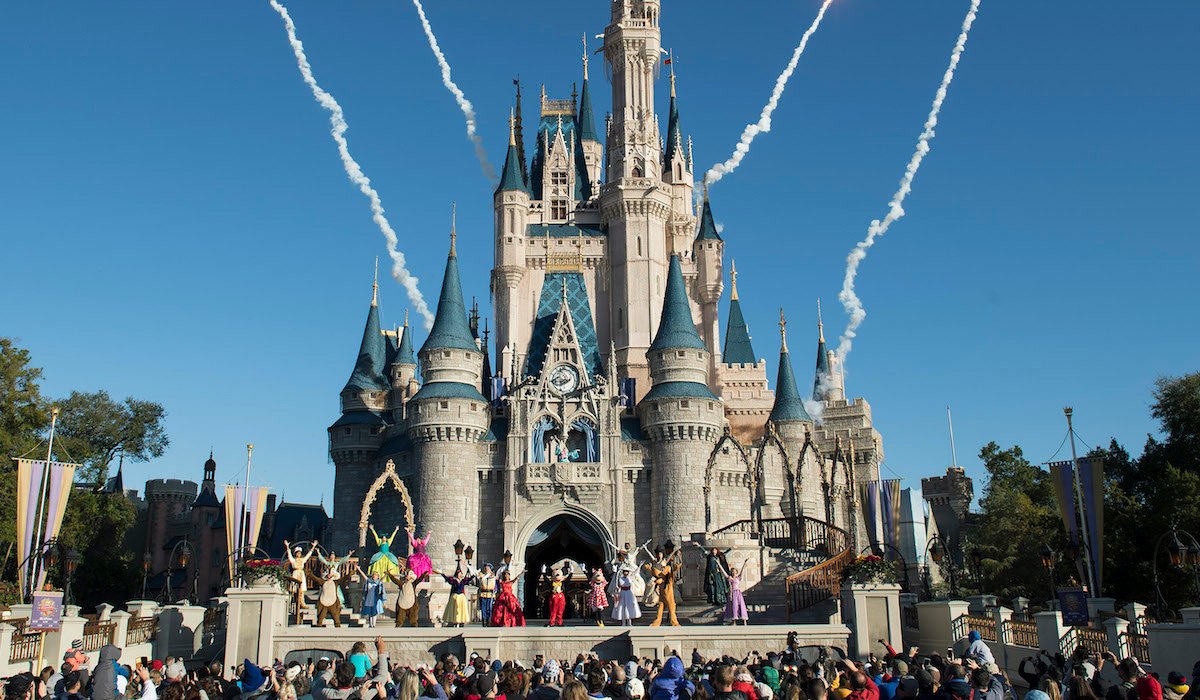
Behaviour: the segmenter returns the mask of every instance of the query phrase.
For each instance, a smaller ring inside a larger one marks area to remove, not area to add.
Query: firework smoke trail
[[[934,137],[939,114],[961,57],[965,49],[969,33],[978,12],[980,0],[971,0],[971,4],[941,83],[938,89],[922,133],[919,137],[915,151],[900,182],[900,186],[889,204],[889,211],[883,220],[872,220],[866,238],[857,244],[848,256],[843,285],[839,298],[850,319],[846,328],[839,340],[837,355],[844,368],[844,359],[851,349],[859,327],[866,316],[866,311],[855,291],[855,281],[859,266],[878,237],[884,235],[892,224],[904,216],[903,204],[911,189],[913,181],[925,157],[930,151],[929,143]]]
[[[443,84],[453,95],[465,118],[467,135],[474,144],[476,155],[481,165],[484,175],[490,180],[496,180],[495,169],[488,159],[481,139],[476,130],[476,115],[472,104],[451,77],[451,68],[439,44],[420,0],[413,0],[430,46],[440,67]]]
[[[373,218],[385,237],[387,250],[393,262],[392,275],[406,290],[407,295],[415,310],[424,318],[427,329],[432,328],[434,318],[427,303],[418,288],[418,278],[412,275],[407,268],[405,255],[398,250],[398,237],[387,219],[379,196],[358,164],[350,154],[345,134],[348,128],[342,108],[333,96],[320,87],[315,79],[301,41],[297,37],[295,26],[286,8],[276,0],[270,0],[271,7],[281,16],[303,80],[310,88],[319,105],[330,112],[331,134],[336,143],[345,170],[349,178],[369,200]]]
[[[782,73],[778,76],[774,89],[757,122],[746,126],[734,151],[729,159],[710,168],[704,176],[704,183],[713,184],[720,180],[724,175],[732,173],[739,165],[749,151],[752,142],[758,134],[769,132],[772,126],[771,117],[778,105],[788,81],[793,73],[811,37],[819,27],[833,0],[824,0],[816,17],[795,49],[789,62]]]

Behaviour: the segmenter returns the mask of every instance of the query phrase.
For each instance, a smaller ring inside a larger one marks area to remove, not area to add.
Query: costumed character
[[[354,550],[349,550],[344,557],[338,557],[335,552],[330,552],[329,558],[325,557],[322,552],[318,548],[316,555],[320,563],[324,566],[326,571],[333,569],[339,571],[339,582],[337,586],[337,596],[342,607],[346,607],[347,603],[345,595],[343,592],[343,585],[347,579],[342,573],[346,564],[353,558]]]
[[[548,626],[562,626],[566,603],[566,599],[564,591],[564,581],[570,573],[569,563],[566,563],[562,571],[554,570],[548,575],[543,570],[543,575],[548,577],[550,585],[550,593],[547,607],[549,616]]]
[[[340,618],[343,602],[341,590],[338,582],[341,578],[340,568],[335,567],[328,567],[325,572],[317,602],[317,613],[315,626],[323,627],[326,617],[331,618],[335,627],[340,627]]]
[[[359,614],[367,619],[368,627],[374,628],[379,615],[383,613],[386,600],[386,595],[381,575],[378,571],[372,573],[368,576],[359,568],[359,574],[364,577],[363,598]]]
[[[435,574],[440,575],[450,587],[449,598],[442,617],[443,623],[450,626],[463,627],[470,619],[468,602],[464,591],[468,585],[472,585],[475,580],[474,576],[463,574],[461,567],[457,567],[453,576],[449,576],[439,570],[432,570]]]
[[[728,584],[729,590],[728,600],[723,618],[727,624],[736,624],[739,620],[743,624],[748,624],[748,611],[741,588],[741,574],[751,559],[747,558],[739,568],[735,568],[728,572],[722,571]]]
[[[414,537],[414,529],[408,529],[407,534],[411,549],[411,553],[408,559],[408,566],[418,581],[428,580],[428,574],[432,571],[432,563],[426,552],[427,546],[431,537],[431,532],[427,531],[424,539]]]
[[[617,572],[609,586],[608,594],[615,599],[610,614],[611,618],[624,626],[632,626],[632,620],[641,617],[641,609],[638,603],[638,598],[642,593],[644,582],[640,576],[636,575],[632,567],[628,563]]]
[[[291,547],[285,539],[284,544],[291,569],[290,577],[296,584],[296,595],[297,617],[306,606],[305,598],[308,587],[308,576],[306,570],[306,566],[309,559],[316,550],[317,543],[313,543],[307,554],[302,554],[301,546]]]
[[[643,586],[644,592],[641,597],[641,604],[647,608],[657,608],[660,603],[660,590],[655,572],[662,567],[665,561],[665,556],[661,547],[656,547],[652,553],[647,547],[646,551],[651,560],[634,571],[640,577],[643,570],[650,572],[648,584]]]
[[[598,626],[604,626],[603,617],[604,610],[608,607],[608,598],[606,590],[609,584],[601,570],[598,566],[592,572],[589,578],[589,590],[586,601],[588,611],[594,618]]]
[[[398,525],[393,531],[390,536],[382,537],[376,532],[375,528],[371,525],[371,531],[376,543],[378,550],[372,557],[367,571],[372,574],[378,573],[381,579],[399,573],[400,569],[398,559],[391,551],[391,545],[399,530]]]
[[[522,609],[513,591],[514,577],[520,575],[520,570],[516,571],[510,566],[505,568],[498,582],[498,592],[495,600],[491,624],[495,626],[511,627],[516,626],[525,626],[525,617]]]
[[[729,589],[726,574],[728,566],[725,556],[730,550],[721,551],[715,547],[705,548],[697,542],[692,543],[706,553],[706,559],[704,589],[707,601],[711,605],[725,605],[728,599]]]
[[[395,606],[395,623],[398,628],[411,623],[411,627],[417,627],[419,609],[415,587],[415,577],[410,569],[405,569],[400,576],[390,575],[390,580],[398,586],[398,591]]]
[[[496,594],[497,578],[490,563],[485,563],[481,572],[475,575],[478,588],[478,597],[481,623],[486,626],[490,626]]]
[[[673,542],[668,542],[664,545],[661,558],[657,561],[650,565],[658,592],[658,601],[657,616],[650,626],[659,626],[662,622],[664,611],[668,613],[670,624],[675,627],[680,625],[676,615],[675,590],[675,584],[678,577],[682,562]]]

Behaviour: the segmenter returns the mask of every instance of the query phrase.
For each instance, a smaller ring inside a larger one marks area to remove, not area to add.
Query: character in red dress
[[[498,590],[493,609],[491,624],[495,626],[511,627],[516,626],[525,626],[525,617],[522,609],[513,591],[513,577],[520,574],[506,568],[498,581]]]
[[[608,606],[608,598],[606,590],[608,583],[601,569],[598,567],[592,571],[589,582],[590,588],[586,602],[589,611],[595,619],[598,626],[604,626],[603,613]]]

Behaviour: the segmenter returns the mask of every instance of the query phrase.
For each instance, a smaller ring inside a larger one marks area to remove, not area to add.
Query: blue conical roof
[[[403,364],[416,365],[411,336],[412,332],[410,327],[406,320],[402,333],[399,345],[396,354],[396,363]]]
[[[828,361],[828,356],[824,336],[821,332],[818,343],[816,362],[816,368],[814,380],[813,399],[819,401],[823,399],[821,388],[822,378],[828,376],[830,372],[830,367]]]
[[[674,255],[671,258],[661,319],[658,331],[650,347],[654,350],[681,348],[706,349],[694,324],[689,301],[687,295],[679,257]]]
[[[726,364],[755,364],[757,360],[751,342],[747,326],[740,305],[740,301],[734,296],[731,301],[722,361]]]
[[[722,240],[717,230],[709,200],[706,195],[703,204],[701,222],[697,236],[697,240]]]
[[[381,332],[378,309],[377,305],[372,302],[365,326],[358,356],[353,373],[343,391],[372,390],[385,390],[389,388],[385,375],[386,351],[386,342]]]
[[[452,249],[447,261],[434,324],[422,348],[422,352],[429,349],[449,349],[478,350],[470,329],[464,304],[457,258],[452,245]]]
[[[500,182],[495,193],[506,191],[519,191],[529,193],[522,171],[522,164],[518,149],[514,141],[511,138]]]
[[[777,423],[789,421],[801,421],[812,422],[800,396],[790,360],[790,356],[785,345],[780,354],[779,365],[776,387],[775,402],[770,417],[771,421]]]
[[[665,150],[664,163],[669,164],[675,156],[677,150],[681,150],[683,146],[682,137],[679,122],[679,115],[676,98],[672,91],[669,106],[669,115],[668,126]]]
[[[582,89],[578,111],[579,137],[581,141],[588,141],[599,142],[595,126],[590,96],[589,81],[585,78],[583,81]]]

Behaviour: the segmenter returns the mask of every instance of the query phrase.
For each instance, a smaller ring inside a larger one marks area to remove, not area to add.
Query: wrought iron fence
[[[1123,648],[1124,652],[1123,656],[1136,658],[1141,663],[1151,663],[1150,647],[1148,637],[1145,633],[1131,632],[1128,631],[1122,634]]]
[[[1059,649],[1062,654],[1069,655],[1078,647],[1082,646],[1092,653],[1099,655],[1109,650],[1109,645],[1106,630],[1088,627],[1071,627],[1060,640]]]
[[[43,633],[39,631],[31,631],[27,629],[28,618],[8,619],[3,622],[16,628],[11,640],[9,663],[17,663],[33,661],[40,655],[43,638]]]
[[[126,641],[127,645],[141,644],[150,642],[154,638],[157,627],[157,617],[139,617],[130,619],[128,624]]]
[[[998,642],[996,619],[994,618],[966,615],[962,619],[966,628],[965,632],[968,633],[973,630],[978,632],[984,641],[994,642]]]
[[[1039,648],[1039,637],[1036,623],[1017,620],[1008,620],[1004,626],[1004,643],[1011,645],[1035,649]]]
[[[106,645],[115,643],[116,622],[112,621],[88,620],[84,625],[82,638],[83,648],[85,652],[97,651]]]

